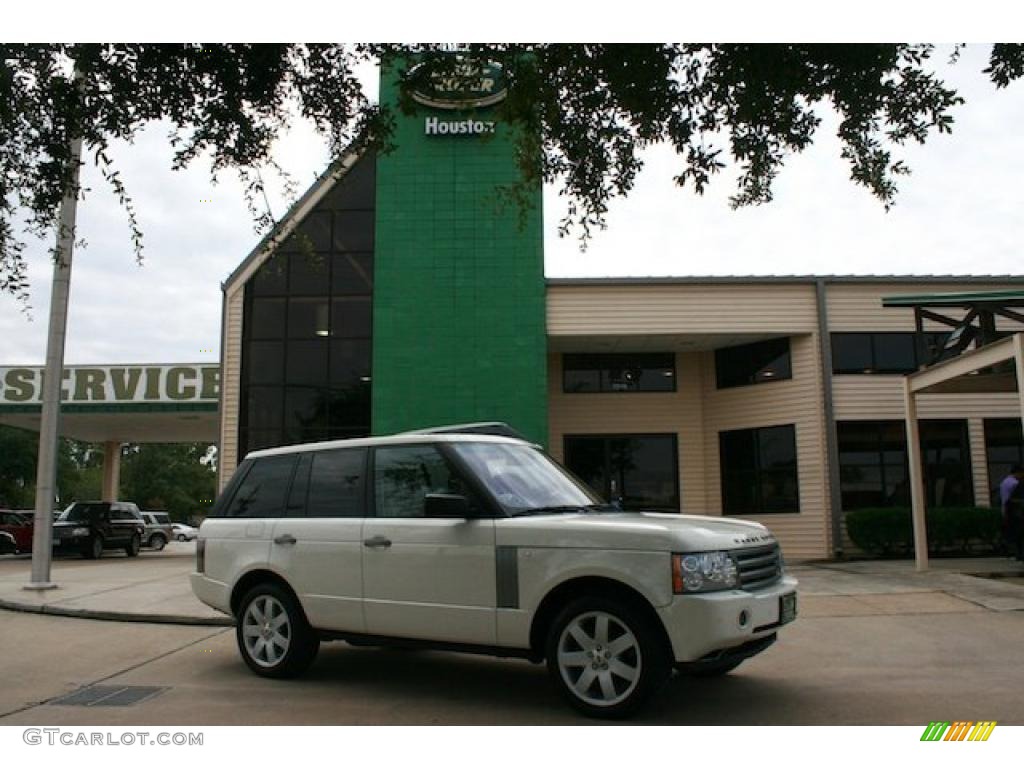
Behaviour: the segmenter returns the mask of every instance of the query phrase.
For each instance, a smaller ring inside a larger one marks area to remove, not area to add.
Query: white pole
[[[72,173],[71,184],[61,203],[57,236],[57,249],[52,286],[39,443],[32,556],[31,581],[24,589],[41,590],[56,588],[56,584],[50,581],[52,553],[53,520],[52,515],[56,500],[56,472],[62,378],[72,260],[74,244],[82,144],[82,138],[74,138],[70,144]]]
[[[916,571],[924,571],[928,569],[928,551],[925,509],[926,500],[924,490],[922,461],[915,395],[911,387],[910,377],[904,377],[904,395],[907,449],[911,495],[913,531]]]

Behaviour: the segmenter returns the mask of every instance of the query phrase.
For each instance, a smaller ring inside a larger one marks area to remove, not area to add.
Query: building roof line
[[[942,283],[959,284],[1002,283],[1024,283],[1024,275],[846,275],[824,274],[820,275],[768,275],[685,276],[609,277],[548,277],[544,279],[548,286],[599,285],[720,284],[748,284],[767,283],[786,284],[841,283]]]

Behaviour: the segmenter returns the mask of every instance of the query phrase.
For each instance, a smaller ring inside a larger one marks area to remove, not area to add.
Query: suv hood
[[[497,524],[497,544],[507,546],[543,546],[565,548],[587,548],[679,552],[737,549],[775,543],[775,538],[765,526],[757,522],[719,517],[647,512],[595,512],[566,514],[534,515],[499,520]]]

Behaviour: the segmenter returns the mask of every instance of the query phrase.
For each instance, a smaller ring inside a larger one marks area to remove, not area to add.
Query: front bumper
[[[676,595],[668,606],[657,609],[670,640],[675,662],[690,662],[773,635],[780,627],[780,597],[795,592],[798,580],[785,574],[780,581],[768,587],[754,591],[732,590],[704,594]]]

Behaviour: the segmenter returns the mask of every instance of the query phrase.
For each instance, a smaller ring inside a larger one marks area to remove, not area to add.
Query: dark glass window
[[[372,318],[370,297],[366,296],[354,296],[334,299],[332,303],[331,337],[350,338],[370,337],[371,333]]]
[[[861,422],[838,422],[837,427],[842,505],[844,511],[873,507],[909,506],[911,501],[904,421],[865,421]],[[971,506],[974,502],[966,420],[925,420],[918,422],[923,455],[926,501],[929,506]]]
[[[658,509],[678,512],[680,508],[677,442],[676,434],[648,435],[568,436],[564,438],[566,466],[599,495],[609,500],[619,502],[624,509]]]
[[[278,252],[257,270],[245,289],[239,449],[240,455],[259,448],[315,440],[369,435],[372,349],[372,307],[375,182],[375,157],[371,154],[358,161],[281,246]]]
[[[293,298],[289,300],[288,317],[288,336],[293,339],[300,338],[325,338],[330,335],[329,314],[329,305],[326,298]]]
[[[256,296],[280,296],[287,293],[287,278],[288,258],[279,254],[275,254],[259,269],[250,284]]]
[[[289,387],[285,389],[284,412],[284,429],[287,442],[292,443],[312,441],[320,438],[328,426],[328,406],[329,396],[327,390],[307,387]]]
[[[921,422],[919,429],[922,448],[927,499],[929,505],[935,507],[970,506],[974,505],[973,481],[969,445],[968,429],[966,420],[931,420]]]
[[[366,449],[349,449],[314,452],[310,477],[307,510],[307,517],[364,517],[364,481]]]
[[[331,247],[331,211],[319,207],[311,213],[298,225],[295,232],[282,244],[282,251],[301,253],[309,253],[317,251],[328,251]]]
[[[283,384],[284,368],[284,341],[253,341],[248,344],[246,353],[248,377],[248,384]]]
[[[372,291],[373,281],[373,258],[372,253],[337,253],[334,257],[332,269],[332,292],[337,295],[354,294],[365,294]]]
[[[334,224],[334,249],[340,251],[371,251],[374,246],[374,211],[340,211],[335,213]]]
[[[425,497],[432,493],[465,493],[465,489],[454,477],[447,462],[434,446],[428,445],[376,448],[374,457],[375,506],[377,516],[389,518],[422,518],[425,513]]]
[[[290,384],[324,387],[328,384],[328,342],[326,338],[313,340],[293,340],[289,342],[287,356],[287,379]]]
[[[720,465],[723,514],[734,515],[799,512],[798,470],[794,424],[762,428],[719,432],[720,450]]]
[[[837,426],[841,496],[843,511],[874,507],[910,506],[910,495],[904,423],[899,421],[867,422],[839,422]]]
[[[330,279],[330,254],[326,252],[300,252],[290,256],[289,294],[294,295],[322,295],[328,292],[328,287]]]
[[[283,391],[281,387],[260,387],[249,387],[247,415],[247,423],[250,429],[257,430],[271,430],[277,428],[282,421]]]
[[[250,518],[279,517],[284,515],[285,501],[297,456],[293,455],[272,456],[256,459],[235,494],[225,516]]]
[[[251,301],[251,308],[246,326],[248,330],[248,337],[252,339],[279,339],[285,336],[286,302],[284,298],[257,298]]]
[[[831,333],[833,374],[907,374],[915,371],[930,360],[932,351],[942,347],[949,334],[942,332],[929,332],[924,334],[923,349],[918,349],[916,335],[910,332],[845,333]]]
[[[1013,418],[1009,419],[985,419],[984,424],[988,477],[991,505],[1000,506],[999,485],[1015,465],[1024,465],[1024,435],[1022,435],[1022,423],[1020,419]]]
[[[563,354],[563,391],[569,393],[594,392],[655,392],[676,391],[675,357],[674,353],[653,353],[633,354],[622,353],[618,354]]]
[[[790,341],[787,337],[731,347],[715,349],[716,381],[719,389],[762,383],[792,378]]]

